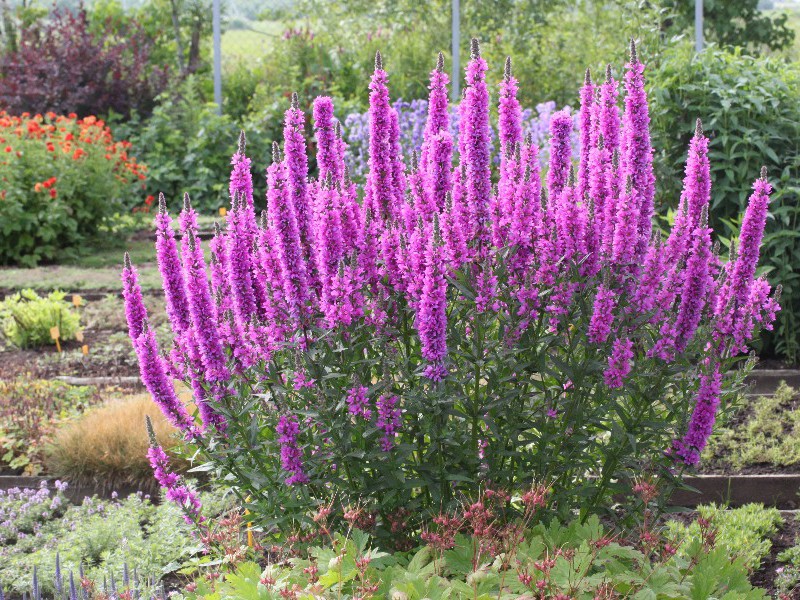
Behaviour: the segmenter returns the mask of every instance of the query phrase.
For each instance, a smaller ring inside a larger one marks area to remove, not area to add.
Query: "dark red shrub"
[[[54,112],[59,113],[76,113],[80,116],[106,114],[111,110],[124,116],[135,110],[146,113],[152,108],[154,98],[166,84],[166,69],[149,65],[152,43],[137,22],[130,21],[125,28],[112,30],[110,26],[100,33],[93,33],[90,29],[86,11],[81,8],[74,12],[57,9],[50,16],[23,30],[16,51],[9,52],[0,58],[0,107],[13,114]]]

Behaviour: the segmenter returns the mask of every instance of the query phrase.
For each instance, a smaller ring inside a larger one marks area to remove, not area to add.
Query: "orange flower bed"
[[[0,188],[0,216],[5,222],[0,228],[0,263],[18,263],[29,264],[57,258],[60,250],[77,245],[93,234],[108,215],[129,210],[150,211],[142,190],[147,176],[147,167],[130,154],[131,143],[114,139],[111,128],[102,120],[91,116],[80,119],[73,113],[67,115],[23,113],[17,117],[0,110]],[[17,247],[12,247],[12,236],[20,238]]]

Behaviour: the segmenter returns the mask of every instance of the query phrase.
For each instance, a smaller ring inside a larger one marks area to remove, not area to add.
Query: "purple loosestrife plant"
[[[579,121],[565,111],[552,114],[546,131],[530,135],[515,99],[515,78],[491,70],[473,44],[456,143],[446,102],[447,80],[441,58],[431,76],[431,101],[419,122],[421,161],[407,148],[401,114],[391,104],[388,79],[379,54],[370,86],[368,173],[362,194],[345,170],[345,147],[332,102],[324,97],[313,104],[322,179],[305,183],[305,148],[294,136],[306,117],[296,104],[287,113],[286,153],[276,143],[267,173],[267,210],[254,232],[255,215],[238,183],[231,218],[212,240],[211,287],[192,213],[182,215],[182,256],[160,252],[166,287],[182,275],[200,362],[167,368],[181,353],[161,356],[149,331],[134,268],[127,260],[123,274],[126,314],[146,386],[170,419],[195,440],[216,477],[244,499],[261,526],[289,532],[309,526],[318,507],[330,507],[333,525],[354,505],[361,506],[379,535],[392,537],[391,515],[402,507],[422,523],[444,509],[456,507],[485,484],[515,492],[535,481],[547,484],[559,510],[603,511],[616,493],[629,493],[642,473],[672,482],[698,459],[712,429],[718,405],[736,396],[751,363],[739,367],[760,328],[770,327],[779,306],[768,281],[755,275],[771,190],[765,174],[756,182],[742,226],[738,252],[724,265],[712,250],[713,234],[708,227],[709,156],[700,127],[690,146],[686,181],[678,217],[665,243],[651,232],[653,181],[643,65],[634,54],[626,68],[623,112],[614,78],[583,89]],[[168,374],[194,384],[197,406],[212,411],[192,418],[176,397]],[[492,161],[489,105],[499,102],[501,161]],[[243,310],[236,289],[250,275],[259,310]],[[171,301],[169,315],[175,335],[187,327],[185,314]],[[499,97],[491,98],[492,80],[502,80]],[[234,172],[244,158],[243,149],[234,160]],[[308,207],[307,225],[296,211]],[[573,153],[575,135],[584,143]]]

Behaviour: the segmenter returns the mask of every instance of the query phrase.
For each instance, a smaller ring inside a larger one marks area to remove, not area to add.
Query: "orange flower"
[[[34,187],[34,191],[37,193],[42,191],[43,187],[44,187],[42,183],[37,182]]]
[[[77,160],[81,158],[86,153],[82,148],[78,148],[74,153],[72,156],[72,160]]]

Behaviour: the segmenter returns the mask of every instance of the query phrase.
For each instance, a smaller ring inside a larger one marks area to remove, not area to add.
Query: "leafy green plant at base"
[[[760,504],[749,504],[736,509],[727,509],[713,504],[698,507],[697,511],[702,518],[710,522],[710,526],[715,532],[716,543],[732,556],[737,557],[750,570],[758,569],[763,558],[768,555],[772,545],[770,538],[776,534],[783,521],[778,510],[773,508],[766,508]],[[678,556],[691,558],[698,550],[698,546],[701,542],[701,526],[696,521],[688,526],[676,521],[669,521],[667,525],[667,536],[682,542],[678,548]]]
[[[800,412],[797,408],[796,392],[784,383],[779,386],[774,395],[760,397],[751,401],[753,403],[741,409],[746,415],[743,421],[737,420],[735,425],[722,426],[710,439],[703,456],[705,464],[710,464],[712,468],[729,466],[737,470],[749,466],[763,464],[773,467],[788,467],[800,463]]]
[[[795,267],[800,261],[800,102],[800,66],[774,57],[753,58],[737,50],[726,51],[711,47],[698,55],[688,43],[677,45],[666,52],[657,68],[649,72],[649,96],[652,102],[651,121],[657,179],[664,184],[656,198],[663,208],[674,206],[680,192],[686,146],[694,130],[696,118],[702,117],[703,126],[710,139],[709,156],[711,166],[712,196],[710,211],[711,224],[728,246],[735,238],[739,215],[743,212],[752,181],[764,164],[775,183],[768,224],[761,251],[763,271],[784,287],[775,331],[764,334],[765,348],[795,363],[800,359],[800,278]]]
[[[55,429],[58,423],[82,412],[90,405],[100,400],[95,388],[87,386],[72,386],[62,382],[53,380],[34,380],[27,377],[19,377],[9,381],[0,380],[0,471],[4,465],[15,471],[21,471],[27,475],[38,475],[43,468],[45,442]]]
[[[597,517],[591,517],[585,523],[573,522],[563,525],[556,521],[527,529],[514,541],[495,554],[480,552],[481,540],[460,534],[455,537],[452,548],[441,552],[425,546],[407,553],[386,554],[375,547],[367,535],[355,529],[347,536],[336,534],[328,544],[310,549],[308,558],[292,558],[287,562],[263,565],[253,562],[242,563],[215,585],[201,579],[193,583],[192,591],[185,594],[186,599],[227,600],[278,600],[290,590],[294,598],[352,599],[357,598],[391,598],[395,600],[525,598],[539,597],[584,599],[618,597],[663,599],[724,597],[728,600],[766,598],[764,591],[751,587],[743,559],[731,557],[723,547],[699,551],[690,559],[656,554],[650,557],[632,544],[617,542],[601,525]]]
[[[70,304],[65,301],[65,294],[60,291],[53,291],[46,297],[40,297],[32,289],[26,289],[8,297],[0,303],[0,321],[2,321],[3,333],[12,344],[21,348],[38,347],[55,344],[50,332],[53,327],[58,327],[61,341],[73,340],[80,326],[80,314],[71,308]]]

